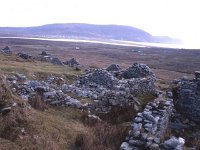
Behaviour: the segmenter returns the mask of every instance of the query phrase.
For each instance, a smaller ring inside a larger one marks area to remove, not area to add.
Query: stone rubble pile
[[[7,46],[5,47],[1,50],[3,53],[3,54],[8,55],[12,55],[12,50]]]
[[[45,56],[49,56],[49,55],[46,51],[42,51],[40,55]]]
[[[65,65],[62,63],[63,62],[59,60],[59,58],[52,58],[51,61],[52,64],[59,65]]]
[[[130,74],[137,74],[137,78],[125,79],[119,79],[105,69],[97,69],[93,71],[90,71],[84,75],[80,77],[79,78],[74,84],[70,85],[63,85],[62,89],[64,93],[66,93],[71,92],[85,98],[87,97],[96,100],[95,109],[102,112],[108,112],[112,107],[113,106],[121,106],[123,107],[133,105],[137,107],[139,104],[135,98],[136,96],[141,95],[151,95],[156,94],[155,83],[156,79],[155,76],[149,67],[145,67],[145,65],[135,64],[129,68],[139,68],[132,71],[136,71],[135,73],[131,73],[130,69],[126,69],[129,70]],[[141,74],[141,77],[139,77],[139,74]],[[149,72],[148,74],[148,70],[149,68]],[[146,75],[148,76],[143,76]]]
[[[71,59],[63,63],[66,65],[70,66],[71,67],[75,67],[80,65],[78,61],[74,58],[71,58]]]
[[[22,52],[18,53],[17,56],[21,58],[26,60],[29,59],[33,59],[33,56],[30,55],[26,53]]]
[[[46,62],[51,63],[55,65],[68,65],[70,67],[78,67],[76,68],[80,69],[80,65],[78,61],[74,58],[70,59],[69,61],[63,62],[58,58],[57,57],[53,57],[45,51],[42,51],[40,55],[36,56],[34,56],[34,57],[29,54],[22,52],[18,53],[17,56],[21,58],[26,60],[30,59]],[[2,50],[2,51],[8,53],[8,52],[7,47]],[[10,48],[9,50],[10,52]],[[9,55],[10,53],[9,51]]]
[[[129,79],[134,78],[141,78],[149,76],[155,77],[155,75],[152,71],[147,65],[143,64],[134,63],[131,67],[127,68],[126,70],[121,73],[121,78]]]
[[[185,140],[182,138],[181,137],[177,138],[173,136],[168,140],[164,141],[163,146],[162,144],[162,149],[167,150],[182,150],[183,148],[184,142],[185,144]]]
[[[134,120],[131,126],[131,130],[130,130],[128,135],[125,140],[122,144],[120,148],[122,150],[137,150],[150,149],[155,150],[159,149],[160,146],[162,142],[161,140],[163,137],[168,124],[169,119],[172,112],[173,106],[173,100],[168,98],[164,99],[160,97],[149,103],[148,103],[145,108],[143,112],[139,112],[134,119]]]
[[[110,66],[105,69],[108,71],[120,71],[121,69],[119,65],[117,64],[111,64]]]
[[[187,78],[184,78],[180,80],[177,84],[177,89],[174,94],[175,106],[177,111],[181,113],[182,115],[187,117],[189,119],[198,123],[200,123],[200,72],[196,71],[195,74],[195,79],[191,80]]]
[[[77,108],[81,108],[82,106],[82,104],[76,99],[72,98],[69,96],[63,93],[57,85],[53,83],[58,83],[56,82],[55,81],[56,77],[48,77],[50,78],[46,81],[48,82],[34,80],[28,81],[27,82],[27,78],[21,80],[22,77],[20,76],[26,77],[23,75],[19,76],[19,74],[14,75],[16,76],[9,76],[8,75],[7,80],[13,92],[16,92],[22,99],[27,100],[31,100],[34,95],[37,94],[41,95],[44,101],[52,105],[61,106],[61,105],[72,106]]]

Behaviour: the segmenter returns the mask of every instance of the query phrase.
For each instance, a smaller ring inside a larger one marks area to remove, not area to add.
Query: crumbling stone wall
[[[93,71],[87,73],[79,78],[74,84],[70,85],[63,85],[62,89],[64,93],[71,92],[77,94],[78,96],[91,98],[96,101],[95,106],[94,108],[99,111],[104,112],[108,112],[112,107],[113,106],[122,106],[122,107],[134,105],[134,106],[138,106],[139,104],[135,97],[139,95],[151,95],[156,94],[155,83],[156,79],[155,76],[149,67],[145,67],[145,65],[135,64],[134,65],[130,67],[131,69],[128,68],[130,74],[137,74],[137,78],[124,79],[124,78],[120,79],[116,77],[105,69],[97,69]],[[133,73],[129,70],[133,69],[131,70],[135,72]],[[118,74],[122,73],[120,71]],[[138,76],[141,74],[141,77]]]
[[[130,150],[135,149],[139,150],[148,149],[159,149],[160,143],[161,145],[161,140],[163,137],[168,124],[169,119],[172,112],[173,106],[173,100],[171,99],[164,99],[159,97],[152,102],[148,103],[145,108],[143,112],[139,112],[136,116],[132,124],[131,125],[131,129],[128,134],[128,135],[125,140],[122,144],[120,148],[122,150]]]
[[[175,106],[178,112],[185,116],[189,119],[200,123],[200,78],[200,74],[199,72],[195,72],[195,79],[191,80],[184,78],[179,81],[177,85],[177,90],[175,91],[176,93],[176,97],[174,97],[175,101]]]
[[[8,84],[11,88],[13,92],[17,93],[22,99],[27,100],[32,100],[32,99],[34,95],[41,95],[43,100],[51,105],[58,106],[70,106],[78,108],[82,108],[83,106],[80,101],[69,96],[63,93],[60,89],[57,81],[63,79],[61,78],[56,77],[52,76],[49,76],[47,82],[43,81],[34,80],[30,80],[28,81],[25,75],[19,74],[18,74],[14,76],[8,76],[7,79]]]

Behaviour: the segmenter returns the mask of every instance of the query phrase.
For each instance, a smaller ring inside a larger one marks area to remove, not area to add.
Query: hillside
[[[56,38],[65,38],[80,39],[101,40],[115,40],[130,41],[141,42],[160,43],[174,43],[172,44],[180,43],[180,41],[176,39],[174,39],[167,37],[157,37],[153,36],[145,31],[142,30],[134,27],[118,25],[102,25],[82,24],[71,23],[69,24],[52,24],[34,27],[1,27],[0,30],[0,35],[3,36],[10,36],[35,37]]]
[[[114,150],[118,149],[123,150],[132,149],[139,146],[139,149],[153,149],[168,150],[180,148],[181,149],[199,149],[200,133],[199,125],[200,121],[199,101],[200,97],[199,85],[200,79],[200,72],[196,71],[195,76],[189,73],[199,70],[199,59],[200,51],[194,50],[189,50],[142,47],[121,46],[92,43],[81,43],[24,39],[6,38],[0,40],[0,123],[0,150],[6,150],[10,149],[17,150],[21,149],[38,150],[100,150],[105,149]],[[181,78],[179,78],[185,75],[189,77]]]

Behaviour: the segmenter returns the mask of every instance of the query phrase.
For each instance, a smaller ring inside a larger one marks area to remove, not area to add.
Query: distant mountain
[[[67,24],[52,24],[34,27],[0,27],[0,35],[3,36],[9,36],[30,37],[35,37],[56,38],[65,38],[80,39],[101,40],[117,40],[128,41],[141,42],[162,43],[178,43],[181,41],[167,37],[155,37],[144,31],[140,29],[134,27],[118,25],[96,25],[88,24],[74,23],[71,23]]]

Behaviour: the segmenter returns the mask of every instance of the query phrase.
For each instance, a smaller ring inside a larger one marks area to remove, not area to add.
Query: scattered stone
[[[48,55],[46,51],[41,51],[43,52],[39,55],[46,56],[50,55],[49,54]]]
[[[171,98],[173,98],[173,93],[171,91],[167,91],[166,93],[166,97]]]
[[[6,77],[7,80],[11,82],[14,81],[18,80],[17,79],[17,77],[13,75],[10,75]]]
[[[3,116],[8,114],[11,110],[11,107],[6,107],[0,110],[0,112],[1,112]]]
[[[24,74],[20,74],[18,73],[14,76],[16,76],[18,82],[19,81],[21,82],[26,81],[27,78],[26,77]]]
[[[110,71],[119,71],[121,69],[118,64],[112,64],[105,70]]]
[[[72,67],[79,66],[80,65],[78,61],[74,58],[73,58],[68,61],[64,62],[64,64],[69,66]]]
[[[52,64],[59,65],[65,65],[57,58],[53,58],[51,61]]]
[[[68,106],[72,106],[76,108],[81,108],[82,106],[81,102],[78,100],[71,98],[70,99],[69,98],[65,104]]]
[[[17,56],[23,59],[28,60],[26,59],[31,59],[33,57],[31,55],[21,52],[17,54]]]
[[[12,55],[12,53],[11,49],[7,46],[6,47],[2,49],[2,52],[7,55]]]
[[[200,81],[200,71],[195,71],[195,79],[198,81]]]
[[[94,115],[90,114],[89,114],[86,119],[86,123],[89,125],[93,125],[97,123],[102,122],[102,120],[97,116],[93,114]]]
[[[150,145],[149,148],[151,150],[160,150],[159,145],[159,144],[154,143]]]
[[[120,150],[133,150],[133,147],[130,147],[129,144],[130,143],[124,142],[121,144]]]
[[[171,139],[165,141],[164,144],[164,148],[167,150],[173,150],[171,149],[176,150],[182,150],[183,148],[183,144],[184,146],[185,140],[184,139],[180,137],[179,138],[173,137],[169,138]]]

